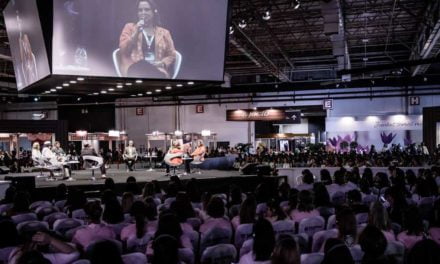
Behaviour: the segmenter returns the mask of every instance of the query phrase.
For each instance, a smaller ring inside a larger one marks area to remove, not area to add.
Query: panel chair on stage
[[[86,156],[82,156],[84,163],[85,165],[86,163],[85,169],[87,170],[91,170],[92,172],[92,178],[91,178],[94,182],[95,178],[94,173],[95,170],[101,170],[102,165],[103,167],[104,161],[102,157],[101,157],[89,155],[84,155]],[[105,178],[105,176],[102,177]]]
[[[53,165],[48,161],[41,157],[32,156],[33,165],[35,165],[32,167],[40,171],[40,175],[36,177],[39,178],[44,178],[53,179],[56,171],[62,171],[63,167],[58,165]],[[50,177],[43,175],[43,171],[47,171],[50,173]]]
[[[183,158],[184,152],[182,147],[179,141],[177,140],[173,140],[170,148],[166,154],[164,158],[164,162],[173,170],[173,174],[170,176],[178,176],[180,175],[176,174],[176,169],[183,164]]]
[[[114,50],[112,54],[113,62],[115,69],[116,72],[119,77],[127,77],[122,75],[120,67],[121,64],[120,63],[121,59],[120,50],[118,47],[116,50]],[[177,76],[180,70],[181,65],[182,61],[182,57],[181,53],[176,50],[175,53],[175,60],[173,68],[173,72],[171,78],[172,79],[176,79]]]

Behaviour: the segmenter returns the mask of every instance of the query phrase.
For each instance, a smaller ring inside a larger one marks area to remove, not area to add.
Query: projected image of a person
[[[134,23],[127,23],[124,27],[120,37],[119,45],[120,51],[120,65],[121,75],[125,77],[156,78],[171,78],[176,55],[173,40],[169,31],[160,26],[160,19],[156,4],[153,0],[139,0],[137,3],[138,22]]]
[[[22,32],[22,26],[20,16],[17,10],[16,16],[19,32],[19,41],[18,39],[20,54],[20,62],[21,60],[20,70],[22,73],[22,81],[24,86],[34,82],[37,80],[38,76],[35,56],[32,49],[28,35]]]

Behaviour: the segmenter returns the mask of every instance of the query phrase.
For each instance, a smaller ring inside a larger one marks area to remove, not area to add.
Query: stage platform
[[[46,178],[37,178],[40,174],[39,172],[25,173],[11,173],[4,175],[0,175],[0,180],[4,180],[4,178],[8,176],[17,177],[36,176],[35,181],[35,187],[40,188],[53,187],[61,183],[64,183],[68,186],[100,185],[104,184],[105,179],[102,179],[99,171],[95,171],[96,182],[91,180],[92,172],[87,170],[77,170],[73,172],[73,177],[76,181],[66,181],[61,179],[61,177],[57,177],[57,181],[47,181]],[[149,171],[146,169],[140,169],[129,172],[121,169],[111,168],[107,170],[106,178],[112,178],[116,184],[125,183],[128,177],[132,176],[135,177],[138,183],[143,183],[155,180],[160,181],[169,181],[170,177],[166,175],[165,169],[156,169],[153,171]],[[237,177],[251,177],[256,175],[242,175],[237,171],[204,170],[202,170],[200,174],[194,173],[183,175],[183,171],[179,171],[180,179],[183,180],[188,180],[192,178],[201,179],[213,179]],[[49,175],[46,171],[44,176]]]

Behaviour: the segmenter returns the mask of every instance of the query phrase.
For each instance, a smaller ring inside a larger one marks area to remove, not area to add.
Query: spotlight
[[[34,99],[35,102],[38,102],[39,100],[36,96]]]
[[[101,90],[101,94],[107,94],[107,91],[103,90],[102,92]]]
[[[180,84],[177,84],[176,87],[182,87],[184,85]]]
[[[173,88],[170,86],[166,86],[165,89],[167,90],[171,90]]]
[[[133,84],[131,83],[125,83],[125,85],[130,86]]]
[[[123,85],[119,84],[116,86],[116,88],[121,89],[123,88]]]
[[[112,88],[109,88],[108,91],[114,91],[116,89]]]
[[[84,78],[82,77],[78,77],[77,80],[80,81],[84,81]]]
[[[70,86],[69,83],[63,83],[62,87],[63,86],[66,87]]]
[[[144,94],[140,93],[136,95],[141,96]]]
[[[151,95],[152,93],[153,92],[149,91],[145,93],[148,95]]]
[[[81,99],[83,98],[79,97],[78,96],[77,101],[81,101]]]
[[[155,91],[159,93],[161,92],[161,89],[156,89]]]
[[[62,88],[62,86],[56,86],[57,91],[58,90],[61,90]]]
[[[56,89],[50,89],[51,92],[56,92]]]
[[[135,82],[139,84],[143,82],[142,80],[135,80],[137,81]]]
[[[71,80],[70,83],[72,84],[76,84],[78,82],[74,80]]]
[[[229,34],[231,35],[235,32],[233,26],[230,26],[229,29]]]
[[[243,19],[239,22],[238,26],[242,29],[246,28],[247,24],[246,20],[244,19]]]
[[[94,92],[93,95],[99,95],[99,93],[98,92]]]
[[[194,82],[192,81],[190,81],[186,84],[190,85],[194,85]]]
[[[271,19],[271,13],[268,9],[267,12],[266,10],[262,17],[263,20],[267,21]]]
[[[298,9],[300,6],[301,5],[300,0],[294,0],[292,4],[293,4],[294,9]]]

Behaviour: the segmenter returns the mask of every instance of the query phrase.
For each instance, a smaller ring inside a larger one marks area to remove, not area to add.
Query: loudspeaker
[[[27,191],[31,194],[34,190],[36,186],[35,183],[35,176],[5,176],[4,180],[5,179],[7,181],[11,181],[11,185],[15,187],[18,190]]]
[[[4,166],[0,166],[0,174],[7,174],[11,171],[10,170],[8,167]]]

